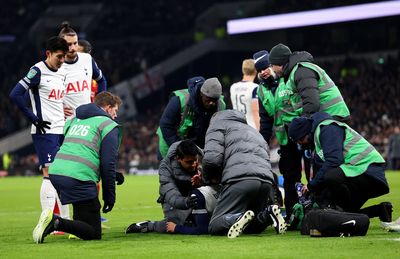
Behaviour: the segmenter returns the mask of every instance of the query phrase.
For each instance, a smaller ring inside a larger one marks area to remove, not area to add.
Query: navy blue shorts
[[[40,166],[43,167],[48,167],[53,161],[57,152],[59,150],[64,138],[64,134],[32,134],[33,143],[38,157]]]

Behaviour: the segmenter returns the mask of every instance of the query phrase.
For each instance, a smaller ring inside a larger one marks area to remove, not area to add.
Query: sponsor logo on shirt
[[[74,83],[68,83],[66,90],[66,94],[68,94],[72,92],[76,93],[77,92],[82,92],[86,90],[90,91],[89,86],[86,80],[82,80],[84,81],[81,83],[78,81]]]
[[[48,97],[49,100],[53,99],[56,100],[61,100],[63,98],[64,94],[64,90],[61,90],[57,89],[59,90],[52,89]]]

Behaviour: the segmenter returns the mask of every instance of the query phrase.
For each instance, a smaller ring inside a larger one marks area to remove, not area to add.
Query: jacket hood
[[[309,52],[305,51],[302,51],[298,52],[293,52],[293,54],[291,54],[289,58],[289,62],[285,65],[283,74],[285,78],[286,77],[289,76],[290,73],[294,67],[294,66],[300,62],[312,62],[314,61],[313,57]]]
[[[233,121],[237,121],[242,123],[247,124],[247,122],[245,114],[239,111],[235,110],[227,109],[229,110],[225,110],[217,112],[214,114],[210,122],[210,126],[215,120],[224,121],[222,120]]]
[[[85,119],[97,116],[105,116],[110,117],[104,110],[95,104],[94,103],[90,103],[88,104],[82,105],[77,108],[76,111],[76,118],[81,119]]]
[[[175,156],[177,147],[181,141],[179,141],[174,143],[169,147],[168,152],[166,158],[170,159],[174,157]]]
[[[312,128],[313,135],[316,129],[316,128],[322,121],[330,119],[333,119],[333,117],[327,113],[325,112],[317,112],[311,116],[312,121],[313,119]]]
[[[203,84],[206,78],[199,76],[196,77],[190,78],[187,82],[189,94],[190,95],[189,100],[189,104],[192,109],[197,113],[199,113],[203,110],[204,110],[200,102],[200,97],[199,99],[200,93],[200,89]]]

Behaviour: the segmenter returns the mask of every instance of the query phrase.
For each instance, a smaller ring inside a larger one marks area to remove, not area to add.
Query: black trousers
[[[72,204],[73,208],[73,220],[69,220],[60,218],[58,219],[59,223],[55,225],[56,230],[76,235],[78,237],[84,240],[88,240],[101,239],[101,226],[100,213],[101,205],[97,197],[95,199],[78,202]]]
[[[322,204],[338,205],[344,210],[350,212],[360,212],[360,210],[367,200],[376,197],[380,196],[388,192],[388,187],[372,177],[365,174],[360,175],[356,177],[346,177],[341,168],[333,168],[325,173],[324,178],[324,186],[318,194],[317,192],[317,203],[318,199]]]
[[[301,182],[301,175],[302,167],[301,162],[302,156],[302,152],[298,150],[297,145],[293,141],[289,140],[287,145],[280,146],[280,152],[279,169],[281,174],[283,175],[284,181],[285,200],[284,200],[287,216],[290,217],[294,205],[298,202],[298,198],[297,193],[295,187],[296,182]]]

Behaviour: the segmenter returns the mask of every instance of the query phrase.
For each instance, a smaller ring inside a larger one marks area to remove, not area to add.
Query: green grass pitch
[[[65,236],[47,236],[44,244],[35,244],[32,239],[32,231],[37,222],[40,213],[39,192],[41,181],[41,177],[12,177],[0,179],[0,258],[366,258],[400,258],[400,233],[389,233],[382,230],[378,219],[372,219],[367,237],[333,238],[313,238],[306,236],[302,236],[297,232],[289,232],[283,235],[276,235],[273,229],[269,228],[260,235],[244,235],[232,240],[222,236],[192,236],[150,233],[125,235],[124,230],[130,223],[150,219],[155,220],[163,218],[159,204],[155,203],[158,193],[158,176],[127,176],[125,183],[121,186],[117,186],[117,201],[113,211],[104,216],[110,221],[106,224],[111,228],[103,231],[103,239],[99,241],[70,240]],[[393,219],[400,217],[400,172],[387,172],[387,176],[391,189],[391,193],[382,197],[369,201],[368,204],[384,201],[392,201],[394,209]]]

